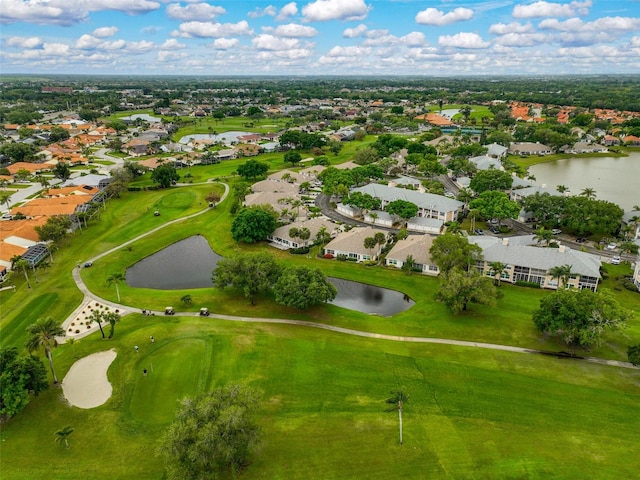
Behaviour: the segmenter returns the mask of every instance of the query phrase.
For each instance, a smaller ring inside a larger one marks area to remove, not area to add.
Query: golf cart
[[[166,307],[164,313],[166,315],[174,315],[175,313],[175,311],[173,307]]]
[[[200,309],[200,311],[199,315],[202,316],[209,316],[210,314],[209,309],[205,307],[204,307]]]

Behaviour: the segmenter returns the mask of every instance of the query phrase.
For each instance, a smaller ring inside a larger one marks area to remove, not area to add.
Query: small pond
[[[130,121],[132,122],[139,119],[151,123],[161,123],[162,119],[157,117],[155,117],[145,113],[146,114],[134,114],[130,116],[126,117],[122,117],[121,120],[126,121]]]
[[[336,288],[338,292],[336,297],[332,303],[341,307],[365,313],[389,316],[399,313],[413,306],[416,303],[406,295],[401,292],[353,281],[329,277],[328,279]]]
[[[201,236],[193,236],[178,242],[136,263],[126,271],[126,281],[129,286],[140,288],[147,288],[163,290],[170,290],[212,287],[211,275],[221,257],[213,252],[205,238]],[[335,285],[338,291],[336,299],[331,303],[341,307],[365,313],[389,316],[399,313],[413,306],[415,302],[401,292],[352,281],[329,277],[328,280]]]
[[[184,239],[136,263],[126,271],[126,283],[133,287],[166,290],[199,288],[212,286],[211,275],[221,257],[213,252],[205,238],[199,235]]]

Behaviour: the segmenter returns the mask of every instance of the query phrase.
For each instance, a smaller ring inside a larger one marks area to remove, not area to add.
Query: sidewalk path
[[[497,344],[429,337],[417,337],[393,335],[368,332],[337,326],[301,320],[235,316],[211,313],[209,317],[221,320],[251,323],[261,323],[294,325],[325,330],[343,334],[382,340],[411,343],[419,343],[440,344],[496,350],[519,353],[544,355],[610,366],[632,369],[640,369],[628,362],[590,357],[571,357],[559,352],[551,352],[527,348]],[[129,313],[135,311],[134,307],[118,304],[101,298],[89,291],[80,276],[79,268],[73,268],[73,277],[78,287],[84,294],[86,299],[97,301]],[[192,215],[168,222],[91,259],[96,260],[159,230],[169,225],[204,213],[208,209]],[[199,316],[198,312],[176,312],[174,316]],[[229,187],[225,184],[225,191],[221,201],[226,197],[229,191]],[[165,312],[149,311],[153,315],[163,316]]]

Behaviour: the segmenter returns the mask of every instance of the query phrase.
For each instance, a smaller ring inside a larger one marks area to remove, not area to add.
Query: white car
[[[617,243],[613,242],[612,242],[608,244],[606,248],[608,250],[613,250],[617,248]]]
[[[617,255],[611,258],[611,262],[610,263],[614,265],[619,265],[621,261],[621,257]]]
[[[558,229],[552,229],[552,234],[554,235],[558,235],[562,233],[562,230]]]

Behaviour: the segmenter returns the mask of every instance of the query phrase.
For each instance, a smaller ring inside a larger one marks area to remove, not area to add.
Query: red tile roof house
[[[632,135],[629,135],[622,138],[623,142],[627,145],[640,145],[640,138],[636,136]]]
[[[602,140],[602,144],[606,146],[613,146],[620,145],[621,142],[620,139],[612,135],[605,135]]]

